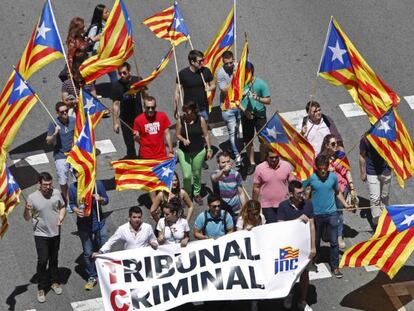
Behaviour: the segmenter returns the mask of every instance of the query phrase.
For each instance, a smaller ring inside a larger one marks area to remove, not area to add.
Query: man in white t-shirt
[[[306,112],[309,114],[303,118],[301,134],[310,142],[314,149],[316,157],[320,153],[324,137],[329,134],[333,134],[336,137],[339,147],[343,149],[343,141],[341,136],[332,119],[326,115],[322,114],[320,104],[315,101],[309,101],[306,106]]]
[[[123,244],[123,250],[132,249],[143,247],[150,246],[154,249],[157,249],[158,243],[152,228],[151,225],[142,221],[142,209],[138,206],[134,206],[129,209],[129,222],[126,223],[120,226],[104,245],[100,249],[97,253],[93,253],[92,257],[95,258],[98,254],[102,254],[110,252],[113,245],[119,241]]]

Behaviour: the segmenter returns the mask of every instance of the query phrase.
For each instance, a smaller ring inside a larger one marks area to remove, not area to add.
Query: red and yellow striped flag
[[[223,111],[230,109],[238,108],[243,97],[244,87],[250,81],[246,81],[246,77],[250,75],[246,75],[248,63],[248,43],[246,39],[243,49],[237,68],[233,75],[230,85],[228,89],[226,98],[222,106]]]
[[[123,0],[116,0],[114,5],[111,11],[100,39],[97,54],[87,59],[80,67],[81,74],[85,80],[86,83],[90,83],[107,73],[116,70],[118,66],[122,65],[133,53],[134,44],[132,34],[132,27],[125,4],[124,4]]]
[[[123,160],[110,162],[115,171],[115,178],[116,190],[120,191],[132,189],[143,190],[149,192],[160,190],[170,191],[174,174],[176,159],[175,157],[171,158],[168,158],[156,160],[155,159],[135,160]]]
[[[176,46],[183,42],[188,40],[189,36],[189,33],[180,10],[178,5],[176,1],[175,1],[173,6],[168,7],[168,8],[149,17],[144,20],[143,23],[145,25],[159,38],[167,40],[171,42],[171,44]]]
[[[311,144],[292,126],[278,113],[275,113],[263,129],[259,132],[259,137],[272,148],[272,150],[286,160],[291,163],[299,180],[307,180],[314,171],[314,161],[315,155],[314,150]]]
[[[8,228],[8,215],[10,214],[20,201],[19,196],[21,192],[19,185],[15,181],[13,176],[7,168],[5,163],[2,163],[0,170],[0,218],[1,222],[0,233],[0,237],[2,238],[6,232]]]
[[[318,73],[322,77],[337,86],[344,86],[348,91],[355,102],[362,110],[366,112],[372,125],[387,111],[392,107],[396,107],[400,100],[397,94],[383,82],[381,78],[377,75],[359,53],[353,44],[342,30],[336,20],[332,18],[329,27]]]
[[[393,278],[409,257],[414,249],[414,228],[411,224],[411,219],[408,224],[407,219],[402,218],[399,226],[403,225],[407,222],[406,230],[399,231],[390,214],[387,209],[391,207],[387,207],[380,216],[377,228],[373,236],[369,240],[357,244],[346,250],[341,259],[340,266],[341,268],[345,266],[350,267],[358,267],[374,265],[384,272],[388,274],[390,278]],[[407,208],[403,206],[395,206],[394,209]],[[408,217],[413,216],[408,214]]]
[[[214,78],[219,68],[222,64],[222,56],[224,52],[229,50],[233,46],[234,42],[235,33],[234,32],[234,8],[233,6],[224,22],[219,29],[210,45],[204,53],[204,65],[209,68],[212,74]],[[211,91],[208,97],[208,101],[209,111],[211,111],[214,97],[216,91]]]

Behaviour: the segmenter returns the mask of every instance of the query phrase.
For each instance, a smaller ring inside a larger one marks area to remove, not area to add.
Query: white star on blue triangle
[[[410,228],[414,225],[414,205],[392,205],[386,207],[388,213],[394,223],[396,227],[398,232],[401,232]]]
[[[180,10],[177,2],[174,3],[174,8],[175,14],[174,12],[174,17],[172,25],[172,29],[176,31],[176,32],[180,32],[184,34],[184,36],[188,36],[189,34],[189,32],[187,28]]]
[[[51,7],[49,0],[47,0],[43,8],[36,32],[36,36],[34,40],[34,44],[39,45],[46,46],[51,48],[62,53],[63,53],[63,49],[60,38],[58,34],[57,29],[55,24]]]
[[[87,91],[84,89],[82,89],[82,94],[84,102],[84,109],[85,115],[89,114],[90,116],[103,111],[107,109],[106,108],[98,99],[93,96]]]
[[[329,72],[352,67],[352,66],[345,42],[343,40],[335,26],[332,19],[329,26],[327,38],[327,42],[325,43],[325,47],[322,56],[319,72]]]
[[[78,138],[77,145],[80,148],[84,150],[89,153],[92,153],[93,149],[92,141],[91,139],[91,135],[90,126],[88,118],[86,118],[86,121],[84,126]]]
[[[395,115],[393,109],[390,109],[386,114],[373,125],[369,131],[369,134],[374,135],[378,137],[385,138],[390,141],[395,141],[396,139],[396,128]]]
[[[6,168],[7,180],[7,194],[10,195],[20,189],[19,185],[17,183],[14,178],[14,177],[11,173],[8,168]]]
[[[17,71],[15,71],[15,75],[14,79],[13,86],[8,103],[9,105],[13,105],[21,99],[25,97],[33,94],[32,90]]]
[[[272,118],[267,124],[265,128],[260,132],[260,136],[264,138],[268,143],[288,143],[289,141],[285,131],[281,123],[279,116],[276,113]]]
[[[127,27],[127,33],[130,35],[132,35],[132,24],[128,14],[128,12],[124,2],[122,1],[124,0],[120,0],[121,10],[122,8],[122,14],[123,14],[125,18],[125,22]]]
[[[172,158],[167,160],[154,167],[152,170],[155,173],[159,180],[165,184],[167,188],[171,189],[175,168],[176,162],[176,158],[174,157]]]
[[[219,47],[222,48],[226,47],[227,46],[231,46],[234,42],[234,22],[233,20],[230,26],[230,27],[225,36],[221,42]]]

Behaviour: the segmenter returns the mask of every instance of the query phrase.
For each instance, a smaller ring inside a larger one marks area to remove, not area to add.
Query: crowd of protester
[[[157,110],[157,100],[146,88],[133,95],[126,93],[131,85],[143,78],[132,74],[130,63],[121,64],[117,71],[110,73],[112,107],[110,111],[114,133],[121,133],[125,144],[125,156],[121,159],[160,159],[177,155],[182,178],[181,182],[178,173],[174,173],[171,191],[151,192],[150,214],[155,223],[155,227],[143,221],[143,210],[137,206],[130,208],[128,222],[121,225],[110,238],[100,207],[108,204],[110,200],[102,183],[97,181],[90,217],[84,216],[84,207],[77,195],[77,174],[66,161],[67,154],[72,148],[75,125],[74,113],[80,88],[87,88],[96,97],[95,85],[85,85],[78,68],[87,57],[96,53],[108,13],[106,6],[98,5],[95,9],[90,26],[86,28],[84,20],[78,16],[72,19],[67,37],[68,65],[59,76],[62,81],[62,100],[56,104],[56,122],[49,125],[46,143],[53,144],[53,154],[60,191],[53,189],[52,174],[44,172],[39,175],[39,188],[28,197],[24,212],[24,219],[32,221],[38,258],[37,264],[38,284],[37,300],[44,303],[49,286],[58,296],[62,292],[57,273],[60,232],[59,228],[67,213],[74,213],[83,252],[83,266],[88,277],[84,290],[92,290],[99,281],[93,259],[100,254],[110,252],[115,242],[121,242],[126,249],[177,243],[184,247],[192,240],[214,239],[237,230],[248,230],[265,224],[296,219],[310,223],[311,237],[310,266],[302,274],[298,285],[299,293],[298,307],[302,310],[312,310],[306,301],[309,278],[308,272],[320,259],[320,242],[323,234],[327,234],[330,245],[330,267],[334,276],[339,279],[343,276],[339,268],[339,249],[346,248],[343,236],[343,209],[351,208],[357,197],[350,169],[341,162],[344,146],[342,138],[332,119],[322,113],[319,102],[311,101],[306,105],[307,116],[303,120],[302,133],[313,147],[316,155],[314,172],[308,179],[301,182],[296,179],[293,166],[260,140],[260,156],[256,158],[252,141],[267,122],[266,109],[272,102],[268,85],[264,80],[256,76],[252,65],[252,80],[246,87],[240,108],[222,109],[222,116],[228,129],[230,148],[216,153],[217,167],[211,175],[211,192],[207,197],[206,209],[195,216],[195,205],[204,206],[202,191],[202,168],[214,157],[209,130],[209,117],[207,93],[219,88],[222,107],[233,74],[237,66],[232,52],[228,51],[223,54],[223,65],[214,78],[209,68],[203,66],[203,52],[193,50],[188,53],[189,66],[180,71],[177,78],[172,111],[176,119],[175,136],[170,132],[171,122],[166,113]],[[387,202],[391,175],[390,169],[365,138],[360,142],[360,179],[368,182],[374,219],[378,219],[381,209]],[[248,180],[254,184],[251,196],[246,191],[240,169],[245,169]],[[238,136],[241,125],[246,153],[242,155]],[[257,302],[252,301],[252,310],[257,310]],[[175,150],[172,142],[176,139],[179,144]],[[285,305],[289,304],[290,294]]]

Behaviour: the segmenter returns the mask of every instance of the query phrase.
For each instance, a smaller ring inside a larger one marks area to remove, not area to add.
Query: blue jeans
[[[108,74],[111,84],[113,84],[117,83],[118,79],[117,72],[116,70],[114,71],[108,72]]]
[[[106,224],[99,230],[94,232],[88,227],[78,225],[78,231],[81,241],[83,249],[83,256],[85,268],[85,271],[89,278],[93,277],[97,279],[97,273],[96,269],[95,264],[91,256],[95,249],[96,251],[108,240],[108,236]]]
[[[230,142],[234,157],[235,157],[239,156],[239,152],[237,148],[236,139],[237,141],[237,134],[241,117],[240,110],[238,109],[232,109],[230,110],[222,111],[222,117],[226,124],[228,130]]]
[[[316,239],[316,245],[317,253],[321,252],[320,251],[320,242],[324,226],[328,226],[327,227],[330,243],[330,265],[332,270],[333,270],[339,267],[339,256],[338,233],[338,227],[339,221],[338,212],[333,212],[335,213],[329,214],[315,215]]]
[[[339,222],[338,227],[338,237],[341,236],[343,236],[343,232],[344,222],[343,211],[338,211]],[[336,205],[338,209],[343,209],[344,207],[344,206],[338,198],[336,198]],[[346,199],[347,196],[349,192],[349,188],[347,186],[342,193],[345,199]]]
[[[199,116],[203,117],[206,122],[207,124],[209,119],[209,114],[207,110],[200,110],[198,114]]]

